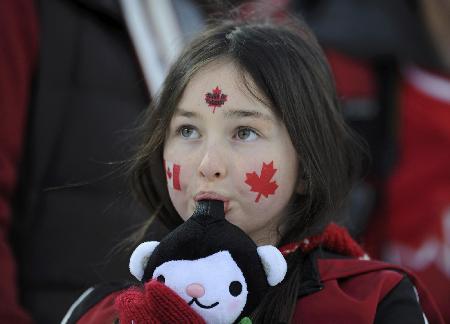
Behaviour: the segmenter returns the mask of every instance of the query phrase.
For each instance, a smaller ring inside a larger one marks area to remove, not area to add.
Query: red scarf
[[[306,253],[310,252],[316,248],[321,246],[333,252],[344,255],[351,256],[357,258],[363,258],[367,256],[363,250],[351,237],[346,229],[334,223],[330,223],[323,233],[307,238],[302,241],[287,244],[279,248],[283,255],[286,255],[295,251],[299,248]]]

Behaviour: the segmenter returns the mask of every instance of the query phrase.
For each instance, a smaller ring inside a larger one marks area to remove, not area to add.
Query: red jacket
[[[427,291],[413,274],[397,266],[378,261],[355,259],[333,259],[319,259],[317,263],[320,275],[321,290],[303,297],[299,299],[293,319],[293,323],[331,323],[335,324],[344,323],[408,323],[423,322],[419,314],[413,314],[421,309],[414,306],[416,295],[408,296],[407,290],[411,287],[410,283],[401,281],[410,280],[417,291],[420,305],[429,323],[444,323],[435,305]],[[397,307],[400,302],[409,303],[410,307],[401,308]],[[383,303],[389,304],[383,308],[379,306]]]
[[[431,298],[419,281],[414,276],[402,268],[378,261],[345,258],[318,249],[310,254],[310,265],[306,264],[307,272],[306,283],[299,291],[299,299],[293,319],[293,323],[379,323],[423,323],[423,311],[429,323],[444,323]],[[86,297],[82,301],[75,305],[73,310],[67,315],[67,323],[91,324],[96,323],[112,323],[113,319],[118,317],[114,304],[116,298],[121,292],[123,286],[114,291],[109,291],[102,296],[100,290],[105,288],[96,288]],[[418,291],[419,305],[411,282]],[[188,323],[202,323],[199,321],[188,321]]]

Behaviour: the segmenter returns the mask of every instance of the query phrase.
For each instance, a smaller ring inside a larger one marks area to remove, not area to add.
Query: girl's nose
[[[225,159],[222,158],[214,148],[210,148],[205,154],[202,159],[198,169],[200,176],[205,178],[211,181],[217,180],[223,178],[226,174]]]
[[[194,298],[198,298],[202,297],[205,293],[205,289],[204,288],[201,284],[194,283],[189,285],[186,288],[186,292],[189,296]]]

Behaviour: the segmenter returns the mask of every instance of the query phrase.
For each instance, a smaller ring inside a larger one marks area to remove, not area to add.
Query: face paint
[[[187,220],[193,214],[196,204],[194,197],[201,191],[222,195],[224,200],[228,200],[226,216],[227,220],[249,234],[258,245],[275,244],[279,234],[277,230],[282,221],[297,185],[299,160],[286,126],[277,118],[276,111],[248,93],[247,87],[242,87],[242,72],[240,68],[231,63],[215,62],[198,71],[189,81],[177,106],[178,111],[170,121],[170,134],[165,138],[163,156],[166,161],[172,161],[181,165],[180,177],[181,191],[169,189],[169,196],[174,207],[183,220]],[[228,96],[220,108],[216,107],[217,113],[211,114],[215,105],[213,103],[213,88]],[[242,126],[250,127],[261,134],[261,139],[246,132],[238,135],[235,130]],[[182,125],[192,125],[198,132],[183,131],[183,135],[178,131]],[[224,114],[230,108],[248,111],[248,114]],[[248,79],[256,97],[263,98],[264,94]],[[209,175],[220,174],[220,177],[212,176],[206,177],[205,172]],[[204,94],[211,92],[210,98]],[[184,112],[193,112],[192,116]],[[249,115],[242,118],[238,115]],[[208,102],[213,105],[209,107]]]
[[[273,160],[268,164],[263,163],[261,171],[260,176],[257,175],[255,171],[251,173],[246,173],[246,178],[245,183],[251,187],[250,191],[257,192],[258,194],[254,202],[259,202],[261,195],[262,195],[268,199],[268,195],[274,195],[278,185],[275,181],[271,181],[272,177],[273,177],[277,170],[273,168]]]
[[[164,164],[167,182],[169,188],[175,190],[181,191],[180,178],[180,165],[174,163],[169,161],[164,161]]]
[[[216,87],[216,88],[212,90],[212,93],[209,92],[205,94],[205,101],[208,105],[209,107],[213,107],[213,112],[214,114],[216,108],[222,106],[227,100],[228,95],[222,93],[221,89],[217,86]]]

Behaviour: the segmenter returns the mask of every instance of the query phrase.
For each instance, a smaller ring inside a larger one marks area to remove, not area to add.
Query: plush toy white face
[[[185,260],[168,261],[156,268],[153,274],[152,278],[158,280],[176,292],[180,296],[204,318],[207,323],[232,323],[236,320],[246,304],[248,291],[246,282],[241,270],[233,259],[228,251],[222,251],[207,257],[193,261]]]

